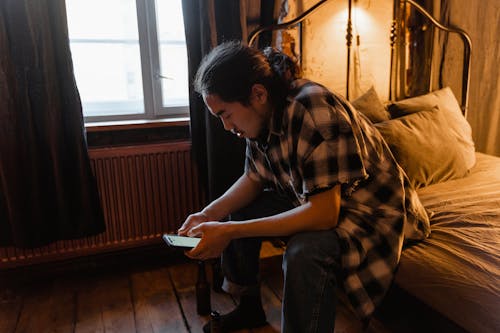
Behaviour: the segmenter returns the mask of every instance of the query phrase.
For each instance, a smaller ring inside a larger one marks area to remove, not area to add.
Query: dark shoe
[[[230,332],[243,329],[247,329],[261,327],[267,324],[265,313],[259,300],[258,302],[250,305],[242,301],[235,310],[227,314],[220,316],[220,322],[221,332]],[[211,333],[210,321],[203,326],[203,333]]]

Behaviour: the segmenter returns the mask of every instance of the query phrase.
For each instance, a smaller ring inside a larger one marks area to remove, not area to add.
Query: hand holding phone
[[[164,241],[170,246],[177,247],[192,248],[196,247],[201,239],[202,238],[194,237],[181,236],[169,234],[164,234],[163,237]]]

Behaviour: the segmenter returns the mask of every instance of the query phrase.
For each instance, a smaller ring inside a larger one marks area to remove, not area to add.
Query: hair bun
[[[289,83],[298,78],[299,74],[299,70],[298,66],[294,60],[290,57],[284,53],[275,48],[271,47],[265,47],[262,52],[267,59],[274,73],[278,76],[285,81]]]

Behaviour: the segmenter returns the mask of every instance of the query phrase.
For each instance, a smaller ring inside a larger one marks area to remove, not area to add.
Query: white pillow
[[[462,148],[458,143],[442,112],[435,106],[432,110],[417,112],[401,117],[378,123],[374,125],[381,133],[397,161],[406,173],[411,183],[415,189],[453,179],[464,177],[468,172],[467,162],[463,159]]]
[[[370,119],[372,123],[376,123],[382,121],[389,120],[389,116],[383,104],[375,90],[373,86],[362,95],[351,102],[356,110],[362,113]]]
[[[475,146],[472,137],[471,127],[462,114],[461,109],[451,89],[447,87],[428,94],[403,100],[390,104],[388,108],[390,114],[392,118],[397,118],[412,113],[418,112],[424,110],[430,110],[437,106],[447,121],[447,125],[460,148],[460,153],[468,170],[474,166],[476,161],[475,152]]]

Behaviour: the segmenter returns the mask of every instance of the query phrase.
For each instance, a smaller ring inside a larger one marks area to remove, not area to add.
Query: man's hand
[[[178,231],[177,230],[178,235],[183,236],[187,236],[189,231],[193,228],[204,222],[210,221],[210,219],[208,215],[202,212],[198,212],[190,215],[188,217]]]
[[[201,240],[197,246],[191,250],[186,252],[185,255],[193,259],[202,260],[219,257],[223,251],[228,245],[231,240],[231,237],[229,232],[230,225],[229,223],[213,222],[204,222],[190,229],[190,231],[186,234],[191,237],[201,237]]]

